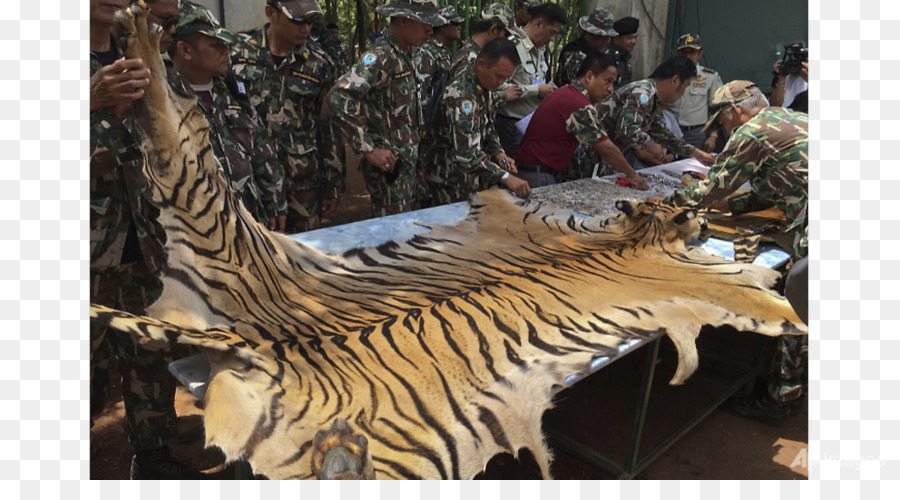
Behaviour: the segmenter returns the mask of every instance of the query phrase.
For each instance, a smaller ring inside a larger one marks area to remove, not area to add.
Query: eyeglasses
[[[299,19],[301,20],[291,18],[290,20],[295,24],[301,26],[314,24],[318,20],[318,15],[313,15],[305,18]]]

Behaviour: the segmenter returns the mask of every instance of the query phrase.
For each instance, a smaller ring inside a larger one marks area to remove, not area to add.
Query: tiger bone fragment
[[[696,337],[702,325],[725,325],[765,335],[806,334],[806,328],[784,298],[771,290],[778,273],[760,267],[730,262],[684,245],[699,234],[701,221],[691,210],[646,203],[620,201],[617,216],[579,220],[568,212],[520,200],[499,189],[475,195],[469,216],[456,227],[438,227],[409,241],[329,255],[263,228],[253,221],[216,172],[204,120],[193,101],[169,93],[155,41],[145,28],[146,12],[134,6],[121,20],[129,39],[128,57],[141,57],[151,69],[152,83],[133,111],[148,159],[145,171],[167,240],[168,266],[163,272],[164,293],[143,318],[92,304],[91,318],[156,344],[195,344],[208,356],[212,369],[205,397],[206,445],[220,447],[228,460],[246,459],[256,473],[274,479],[315,478],[311,465],[316,434],[341,418],[366,440],[377,478],[473,478],[495,454],[529,448],[548,479],[550,458],[541,429],[541,415],[552,406],[552,390],[573,375],[589,373],[593,359],[618,356],[620,346],[665,333],[677,348],[680,363],[670,383],[681,384],[697,369]]]

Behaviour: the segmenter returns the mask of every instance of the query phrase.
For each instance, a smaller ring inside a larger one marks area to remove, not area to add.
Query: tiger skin
[[[680,362],[670,383],[681,384],[697,369],[696,337],[702,325],[725,325],[766,335],[806,334],[806,328],[783,298],[770,290],[779,274],[760,267],[726,261],[684,244],[697,236],[701,223],[692,210],[655,204],[619,202],[622,213],[607,219],[579,219],[566,212],[518,200],[503,190],[486,191],[473,196],[470,215],[456,227],[438,227],[409,241],[327,255],[258,225],[215,171],[205,120],[192,101],[169,92],[156,46],[159,30],[146,31],[146,10],[139,6],[125,12],[119,20],[129,38],[128,57],[141,57],[151,69],[152,81],[133,115],[145,138],[146,171],[167,237],[168,266],[163,272],[164,293],[143,318],[91,304],[91,319],[140,337],[147,345],[194,344],[204,352],[213,368],[205,396],[206,445],[220,447],[228,461],[246,459],[255,473],[274,479],[310,478],[315,434],[342,418],[367,439],[377,478],[473,478],[495,454],[529,448],[547,479],[551,457],[541,430],[541,417],[567,376],[588,373],[590,360],[602,356],[616,357],[623,342],[664,333],[676,344]]]

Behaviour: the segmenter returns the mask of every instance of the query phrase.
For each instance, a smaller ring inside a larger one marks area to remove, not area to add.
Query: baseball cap
[[[439,11],[440,16],[444,18],[447,23],[452,23],[456,24],[464,22],[465,20],[463,17],[458,15],[455,9],[452,5],[443,6]]]
[[[441,26],[448,23],[439,13],[437,0],[393,0],[388,3],[376,7],[376,12],[380,15],[387,17],[401,17],[409,19],[433,26]]]
[[[715,123],[718,116],[722,111],[732,105],[741,102],[759,93],[751,90],[757,88],[756,84],[752,82],[744,80],[736,80],[728,83],[717,90],[710,105],[711,116],[702,130],[704,133]]]
[[[700,50],[702,49],[702,44],[700,36],[697,34],[685,34],[678,38],[677,45],[677,51],[685,48],[690,48]]]
[[[175,38],[183,37],[195,33],[200,33],[217,39],[228,45],[233,44],[236,39],[235,35],[230,31],[221,27],[215,16],[207,8],[188,0],[181,0],[179,8],[179,12],[176,24],[176,29]]]
[[[511,8],[504,4],[498,3],[493,3],[482,10],[481,16],[483,20],[489,20],[496,18],[502,23],[504,27],[508,29],[514,25],[514,14]]]
[[[269,0],[268,3],[274,6],[281,11],[284,15],[290,19],[300,21],[304,20],[311,14],[321,14],[322,11],[316,0]]]

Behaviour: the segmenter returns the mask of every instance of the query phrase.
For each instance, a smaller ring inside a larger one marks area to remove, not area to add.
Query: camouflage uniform
[[[241,93],[243,83],[235,79],[234,75],[213,78],[212,104],[208,105],[198,98],[198,107],[210,123],[209,137],[219,172],[223,174],[229,185],[255,219],[268,227],[269,218],[288,213],[283,188],[284,169],[278,161],[268,133],[246,95]],[[176,71],[171,70],[169,82],[173,89],[185,96],[196,95],[191,88]]]
[[[744,182],[750,182],[751,192],[728,199],[730,211],[735,215],[775,206],[785,213],[787,224],[785,232],[795,232],[793,251],[795,257],[799,258],[807,255],[808,246],[807,229],[808,182],[808,115],[777,107],[769,107],[762,110],[748,122],[735,130],[716,162],[711,168],[707,179],[673,194],[665,200],[676,205],[707,206],[735,192]]]
[[[156,221],[159,212],[146,198],[147,182],[143,175],[144,157],[130,124],[119,119],[108,109],[90,111],[90,302],[144,315],[146,307],[159,297],[163,287],[156,274],[167,258],[164,248],[165,234]],[[102,409],[110,380],[109,362],[113,355],[118,355],[125,409],[125,427],[130,443],[136,451],[160,448],[177,434],[176,417],[174,406],[175,380],[167,371],[170,353],[162,351],[149,351],[140,347],[135,337],[90,323],[91,352],[90,360],[91,414]],[[90,59],[90,75],[96,73],[103,65],[93,52]]]
[[[435,204],[443,204],[466,200],[470,194],[479,190],[481,185],[498,184],[505,173],[493,160],[503,151],[492,122],[492,94],[480,85],[473,71],[469,69],[454,77],[443,93],[435,115],[434,127],[435,143],[426,168],[426,179]]]
[[[674,154],[686,157],[691,156],[695,148],[673,134],[666,125],[659,108],[656,85],[652,79],[634,82],[615,91],[596,106],[603,120],[604,127],[613,141],[624,153],[630,150],[644,147],[648,136]],[[597,175],[608,175],[616,172],[605,162],[601,162],[601,169]]]
[[[372,202],[372,216],[376,217],[409,211],[414,208],[416,188],[416,170],[422,113],[419,97],[419,83],[410,51],[401,49],[393,35],[387,29],[360,58],[351,70],[338,80],[332,93],[330,105],[337,121],[341,123],[343,134],[355,152],[360,155],[380,147],[392,151],[397,160],[393,170],[387,173],[363,160],[360,165]]]
[[[733,193],[745,182],[750,182],[751,192],[728,199],[730,211],[735,215],[775,206],[785,213],[787,225],[784,232],[794,232],[793,254],[795,259],[806,257],[808,250],[808,115],[777,107],[769,107],[763,109],[746,123],[735,130],[705,180],[675,193],[663,201],[688,206],[707,206]],[[768,396],[781,404],[801,398],[805,393],[808,377],[806,368],[808,336],[785,336],[778,337],[776,352],[767,384]],[[736,82],[732,82],[718,91],[715,99]],[[716,119],[716,113],[710,118],[710,123]]]
[[[449,73],[451,79],[455,78],[461,71],[465,71],[475,60],[480,52],[481,48],[470,38],[463,45],[454,56],[450,64]]]
[[[578,68],[593,49],[589,46],[584,35],[563,47],[554,81],[558,88],[575,81]],[[585,33],[599,36],[612,37],[618,34],[613,27],[614,21],[612,14],[606,9],[598,6],[589,16],[580,17],[579,25]]]
[[[448,73],[452,60],[451,55],[448,48],[441,44],[435,38],[430,38],[425,44],[414,50],[415,55],[414,60],[419,81],[421,82],[421,92],[423,109],[428,98],[431,94],[432,87],[439,82],[443,75]]]
[[[285,172],[284,188],[288,207],[287,233],[295,233],[317,228],[320,224],[320,202],[322,198],[337,198],[345,187],[344,153],[341,139],[332,122],[321,122],[320,115],[325,98],[337,76],[334,62],[313,40],[295,48],[280,64],[276,63],[268,47],[267,24],[261,28],[238,34],[238,41],[232,48],[232,68],[246,83],[251,102],[266,125],[274,142],[276,154]]]

